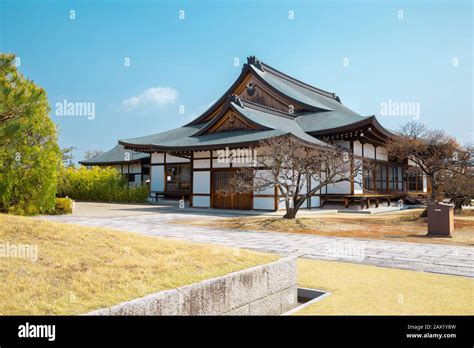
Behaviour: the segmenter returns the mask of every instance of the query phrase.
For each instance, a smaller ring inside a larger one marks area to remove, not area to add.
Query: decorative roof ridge
[[[227,103],[232,103],[232,102],[236,104],[241,107],[244,107],[242,101],[241,97],[237,95],[233,94],[231,95],[229,95],[227,99]]]
[[[327,91],[311,85],[295,78],[280,71],[264,63],[260,63],[264,66],[265,70],[265,71],[270,72],[280,77],[296,84],[302,87],[315,92],[322,95],[333,99],[339,102],[340,102],[340,98],[335,94],[337,93]]]
[[[254,56],[247,57],[247,64],[252,65],[262,71],[266,71],[272,73],[277,76],[291,82],[295,83],[301,87],[305,88],[322,95],[333,99],[341,103],[340,99],[334,92],[330,92],[311,85],[295,78],[280,71],[265,63],[264,63]]]
[[[262,64],[262,62],[255,56],[250,56],[248,57],[247,58],[247,63],[248,65],[252,65],[259,69],[259,70],[264,71]]]
[[[336,113],[341,111],[335,110],[324,110],[322,111],[314,112],[312,111],[295,114],[296,115],[296,119],[299,119],[303,117],[309,117],[320,116],[324,116],[325,114]],[[374,115],[364,116],[365,115],[354,114],[354,116],[357,116],[361,118],[362,119],[371,118],[369,117],[374,117]]]

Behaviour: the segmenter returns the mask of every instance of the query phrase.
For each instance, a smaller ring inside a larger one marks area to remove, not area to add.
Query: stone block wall
[[[271,263],[257,266],[244,270],[175,289],[158,292],[145,297],[121,303],[109,308],[101,309],[86,314],[89,315],[278,315],[286,312],[297,305],[297,274],[296,257],[288,257]]]

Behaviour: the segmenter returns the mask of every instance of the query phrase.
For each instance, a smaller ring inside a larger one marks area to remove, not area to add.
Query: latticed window
[[[212,173],[213,195],[213,208],[232,209],[251,209],[252,205],[252,195],[251,191],[252,183],[252,177],[247,176],[242,173],[235,170],[217,170]],[[239,181],[244,180],[248,180],[247,184],[249,188],[248,192],[242,192],[242,188],[234,191],[232,187],[237,179]]]
[[[185,164],[181,165],[168,165],[166,168],[166,191],[184,191],[190,189],[190,168],[189,164]]]
[[[372,191],[374,188],[374,172],[371,167],[368,169],[364,167],[364,172],[363,170],[364,176],[364,180],[363,185],[364,189],[368,191]]]
[[[423,190],[423,174],[418,172],[409,172],[408,175],[408,189],[409,191],[422,192]]]
[[[377,191],[378,191],[382,192],[387,191],[387,166],[384,164],[377,164],[376,169],[376,175],[377,179],[376,180],[376,185]]]
[[[403,168],[400,166],[390,166],[390,191],[403,191]]]
[[[231,176],[231,172],[229,171],[217,171],[213,173],[214,179],[213,177],[214,191],[218,193],[223,193],[228,187],[230,183]]]

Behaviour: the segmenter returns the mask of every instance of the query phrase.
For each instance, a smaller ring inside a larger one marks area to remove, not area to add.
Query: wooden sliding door
[[[252,209],[252,193],[251,191],[243,193],[226,193],[225,190],[231,187],[233,181],[239,173],[234,169],[214,169],[212,172],[212,192],[213,208],[220,209],[237,209],[248,210]]]

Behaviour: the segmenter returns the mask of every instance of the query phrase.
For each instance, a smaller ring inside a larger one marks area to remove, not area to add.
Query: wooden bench
[[[392,199],[402,198],[402,195],[380,194],[371,194],[349,195],[329,195],[320,195],[322,203],[321,206],[328,202],[343,202],[345,207],[348,208],[351,203],[359,202],[362,209],[366,208],[370,208],[371,202],[375,200],[375,205],[378,209],[381,200],[386,200],[389,207]]]

